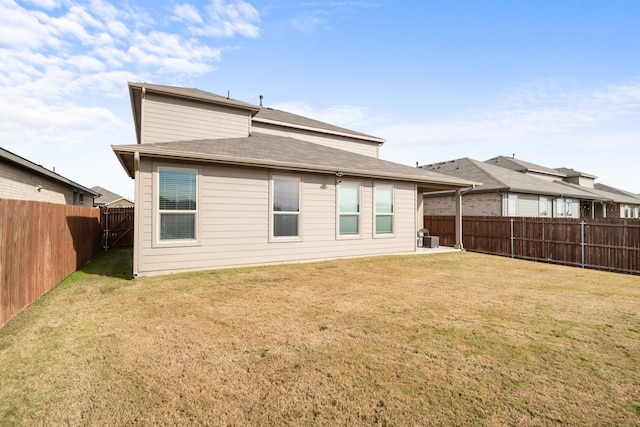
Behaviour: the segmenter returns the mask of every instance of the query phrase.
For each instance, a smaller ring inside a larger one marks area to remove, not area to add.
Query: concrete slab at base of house
[[[303,260],[284,262],[244,264],[207,268],[201,268],[174,270],[167,270],[148,273],[141,275],[135,275],[134,279],[138,277],[149,277],[161,275],[187,273],[234,268],[246,268],[293,264],[302,264],[341,260],[346,259],[391,256],[402,256],[425,255],[438,253],[459,252],[464,252],[464,249],[457,249],[450,247],[440,246],[436,248],[429,248],[417,247],[415,252],[403,252],[373,255],[355,256],[317,259]]]
[[[415,254],[431,254],[436,253],[457,252],[462,252],[465,250],[463,249],[458,249],[450,247],[440,246],[439,247],[433,248],[418,247],[416,250]]]

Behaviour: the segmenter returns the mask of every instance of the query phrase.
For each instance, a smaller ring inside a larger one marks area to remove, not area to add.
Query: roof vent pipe
[[[263,95],[259,95],[260,105],[261,108],[263,105]]]

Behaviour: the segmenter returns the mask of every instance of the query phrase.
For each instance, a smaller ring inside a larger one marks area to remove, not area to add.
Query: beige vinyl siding
[[[393,238],[373,239],[373,180],[362,180],[362,208],[361,239],[336,240],[336,229],[335,176],[315,174],[290,174],[302,178],[303,185],[301,233],[302,241],[269,242],[269,180],[272,170],[215,165],[200,165],[199,224],[198,245],[185,247],[152,247],[152,225],[156,215],[152,201],[153,169],[152,162],[143,160],[141,168],[142,189],[140,198],[136,202],[137,209],[141,209],[141,224],[139,228],[140,254],[137,275],[147,275],[184,270],[210,269],[224,267],[301,261],[415,251],[416,189],[413,183],[395,183],[395,232]],[[175,167],[189,167],[176,163]]]
[[[156,94],[147,94],[144,100],[142,131],[143,135],[143,143],[152,143],[182,140],[213,139],[237,137],[246,137],[249,133],[250,113],[242,110],[184,99],[166,97]]]
[[[518,194],[518,216],[525,217],[539,217],[539,195],[522,194]]]
[[[379,154],[378,149],[378,143],[367,141],[336,135],[317,133],[305,130],[292,128],[284,128],[267,123],[253,122],[251,131],[267,134],[290,137],[322,145],[372,157],[378,158]]]

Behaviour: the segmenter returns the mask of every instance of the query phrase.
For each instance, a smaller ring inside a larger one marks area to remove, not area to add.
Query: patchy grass
[[[220,270],[131,280],[131,251],[113,251],[94,260],[0,330],[0,425],[139,425],[144,424],[181,425],[640,425],[640,278],[469,253],[370,258],[296,265]]]

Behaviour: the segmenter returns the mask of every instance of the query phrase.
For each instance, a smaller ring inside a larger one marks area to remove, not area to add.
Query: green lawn
[[[0,329],[0,425],[554,425],[640,425],[640,277],[528,262],[471,253],[395,256],[181,274],[131,280],[131,251],[123,250],[101,255]]]

